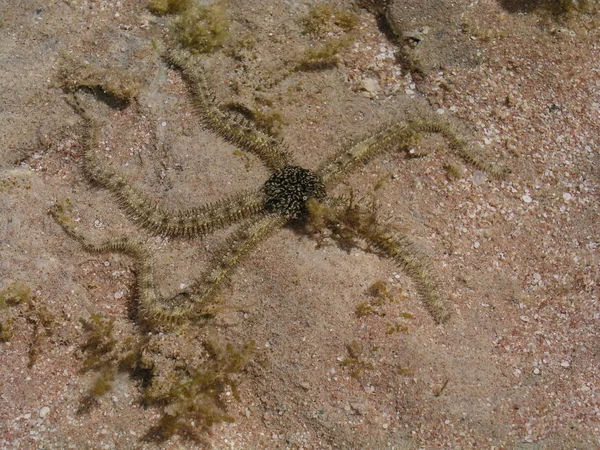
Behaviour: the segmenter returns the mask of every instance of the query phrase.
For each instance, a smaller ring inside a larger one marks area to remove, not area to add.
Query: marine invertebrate
[[[164,298],[156,291],[149,252],[142,245],[124,238],[97,245],[90,244],[67,218],[64,207],[58,205],[50,212],[69,234],[91,252],[119,252],[136,259],[138,279],[138,318],[153,326],[209,316],[219,289],[230,277],[239,263],[261,242],[291,220],[308,219],[313,231],[331,230],[335,239],[346,245],[355,245],[360,240],[366,242],[371,249],[392,260],[412,278],[425,305],[437,323],[444,322],[450,315],[430,265],[405,234],[391,231],[378,217],[372,205],[362,205],[352,197],[329,198],[325,194],[353,171],[385,152],[394,149],[407,151],[413,142],[423,133],[436,133],[445,138],[451,150],[468,163],[497,177],[502,177],[506,171],[488,162],[446,123],[430,120],[416,120],[389,125],[374,135],[335,155],[313,171],[295,165],[287,147],[278,139],[261,130],[249,121],[233,117],[228,112],[214,104],[199,57],[185,50],[171,50],[166,60],[180,70],[187,83],[200,117],[205,126],[235,145],[259,158],[272,174],[262,187],[235,194],[218,202],[178,211],[170,210],[138,190],[120,175],[105,167],[95,154],[99,131],[95,122],[77,100],[74,105],[84,121],[86,133],[84,141],[83,170],[88,181],[111,192],[123,210],[136,224],[154,234],[191,239],[237,223],[242,222],[215,254],[209,266],[195,283],[171,298]]]
[[[86,107],[78,86],[69,87],[71,104],[82,120],[83,132],[81,162],[83,173],[88,183],[109,192],[128,218],[139,228],[151,234],[187,240],[203,237],[223,228],[237,226],[212,254],[207,265],[192,283],[173,295],[161,295],[155,280],[151,253],[145,244],[127,237],[113,238],[97,244],[88,239],[74,219],[70,201],[59,202],[48,212],[69,236],[90,253],[119,253],[134,259],[136,279],[136,295],[131,312],[138,326],[145,331],[164,332],[170,336],[182,328],[202,328],[222,307],[219,292],[232,276],[239,264],[259,245],[284,226],[293,224],[313,234],[329,237],[345,248],[361,246],[392,260],[411,277],[426,309],[436,323],[442,323],[450,317],[451,311],[428,260],[407,235],[382,219],[374,202],[359,201],[354,195],[332,195],[333,190],[356,170],[388,151],[409,152],[411,147],[424,134],[437,134],[444,138],[450,150],[468,163],[497,177],[502,177],[505,171],[489,162],[448,124],[437,120],[418,118],[390,124],[368,138],[338,152],[313,169],[301,167],[283,141],[248,119],[235,115],[217,103],[207,81],[202,56],[190,49],[169,49],[164,60],[178,71],[185,82],[199,118],[204,127],[261,161],[270,173],[263,185],[232,194],[216,202],[175,210],[143,192],[125,177],[104,163],[96,150],[101,146],[101,129]],[[119,371],[145,375],[144,398],[146,404],[166,405],[165,414],[153,432],[163,439],[195,422],[205,429],[215,422],[232,420],[219,400],[226,386],[237,396],[235,374],[243,369],[254,346],[251,342],[237,350],[229,346],[214,346],[209,338],[195,336],[208,355],[200,364],[181,362],[161,376],[156,356],[164,350],[156,339],[136,340],[119,344],[113,339],[111,322],[93,316],[85,325],[87,337],[81,348],[85,355],[84,369],[99,372],[86,398],[90,401],[106,392]],[[369,367],[361,361],[358,347],[353,345],[349,353],[359,371]],[[391,324],[390,332],[403,331],[402,324]]]

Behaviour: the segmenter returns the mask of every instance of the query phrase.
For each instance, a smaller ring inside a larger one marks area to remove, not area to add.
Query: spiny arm
[[[387,127],[374,135],[356,144],[349,149],[345,149],[335,155],[321,166],[317,172],[321,177],[325,185],[329,187],[334,186],[347,175],[360,167],[362,167],[376,157],[388,151],[399,148],[403,149],[410,145],[414,139],[414,134],[405,122]]]
[[[182,210],[172,210],[162,207],[155,201],[137,190],[121,176],[107,168],[103,167],[95,153],[98,143],[98,128],[95,122],[83,108],[77,103],[79,113],[84,120],[86,133],[84,144],[82,163],[84,175],[89,182],[111,192],[122,209],[132,221],[153,234],[174,237],[192,238],[204,236],[216,230],[223,228],[260,213],[264,208],[264,196],[261,190],[248,191],[242,192],[220,201]]]
[[[397,231],[392,233],[389,227],[379,223],[374,207],[363,207],[352,198],[337,197],[328,199],[326,203],[310,200],[308,206],[310,215],[309,222],[318,230],[325,228],[329,228],[337,238],[345,244],[356,245],[356,238],[361,239],[368,244],[370,248],[391,259],[412,279],[425,307],[436,323],[443,323],[450,317],[450,313],[445,303],[441,298],[439,284],[431,269],[430,264],[425,254],[415,246],[406,234]]]
[[[269,170],[273,172],[292,163],[289,151],[280,140],[258,129],[252,122],[245,120],[238,120],[223,110],[216,106],[207,83],[201,60],[197,57],[184,50],[171,50],[165,55],[166,60],[181,71],[190,91],[192,99],[199,115],[205,126],[229,142],[240,147],[246,151],[255,154]]]
[[[251,253],[253,249],[285,224],[288,219],[274,215],[264,215],[242,223],[239,227],[220,247],[215,253],[209,264],[207,269],[198,280],[193,283],[187,290],[169,299],[146,302],[140,305],[144,316],[152,323],[166,323],[200,319],[204,315],[208,305],[213,305],[224,283],[228,282],[239,264]]]
[[[80,243],[85,250],[91,253],[121,253],[133,258],[136,265],[137,287],[138,299],[136,312],[140,321],[151,327],[158,327],[187,320],[200,320],[215,314],[218,294],[222,287],[229,279],[241,261],[259,244],[285,223],[287,219],[273,215],[263,215],[242,224],[239,228],[222,246],[215,254],[207,269],[201,277],[187,289],[169,298],[163,297],[157,292],[150,252],[140,243],[124,238],[112,239],[100,244],[92,244],[78,231],[75,222],[69,217],[70,206],[64,203],[53,206],[49,213],[70,237]]]
[[[467,163],[497,179],[503,179],[510,171],[508,168],[494,164],[493,162],[486,160],[483,154],[477,150],[463,138],[462,138],[452,126],[446,123],[428,120],[430,121],[415,121],[410,124],[411,129],[416,133],[438,133],[446,139],[451,150]]]
[[[419,135],[424,133],[439,134],[446,139],[451,150],[466,162],[496,178],[502,179],[508,172],[507,168],[500,167],[486,160],[480,152],[475,151],[469,143],[463,138],[449,125],[443,122],[434,120],[422,120],[396,124],[389,126],[378,133],[360,142],[348,149],[343,150],[322,165],[318,172],[327,186],[333,186],[351,172],[364,165],[383,153],[393,150],[408,150],[416,141]]]

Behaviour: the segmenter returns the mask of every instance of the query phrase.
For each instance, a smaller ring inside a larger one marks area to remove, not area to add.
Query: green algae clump
[[[222,47],[229,34],[229,16],[224,7],[223,2],[215,2],[214,4],[207,6],[195,4],[183,10],[173,23],[171,29],[174,35],[181,45],[196,53],[211,53]]]

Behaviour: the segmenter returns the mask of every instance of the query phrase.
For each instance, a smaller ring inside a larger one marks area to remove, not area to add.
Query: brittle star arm
[[[144,315],[151,323],[164,323],[198,319],[203,316],[207,305],[214,303],[219,292],[224,283],[228,282],[239,264],[246,257],[261,243],[282,227],[289,220],[278,215],[266,214],[242,223],[234,233],[230,235],[215,253],[208,266],[208,270],[185,291],[165,301],[145,301],[140,306]],[[143,284],[148,285],[153,284],[153,280],[149,279]]]
[[[406,150],[414,143],[420,133],[434,133],[439,134],[446,139],[451,150],[468,163],[483,171],[497,178],[503,178],[509,170],[497,166],[487,161],[477,152],[449,125],[443,122],[432,120],[424,120],[395,124],[383,129],[378,133],[360,142],[348,149],[344,149],[322,165],[318,171],[326,186],[333,186],[351,172],[364,165],[376,157],[384,153],[395,149]]]
[[[356,238],[362,239],[372,249],[391,259],[412,279],[425,307],[436,323],[443,323],[450,317],[450,313],[445,303],[441,298],[439,284],[431,268],[427,257],[410,239],[405,233],[389,231],[393,228],[379,223],[376,217],[376,213],[372,206],[367,208],[358,204],[353,198],[335,197],[327,199],[324,203],[313,200],[309,201],[308,207],[311,214],[311,220],[316,229],[329,228],[335,235],[342,236],[347,241],[348,231]]]
[[[180,70],[187,84],[197,112],[204,125],[227,141],[257,156],[272,173],[293,162],[289,151],[279,139],[257,128],[255,124],[247,120],[237,119],[216,105],[207,82],[201,59],[184,50],[169,50],[165,57],[169,63]]]
[[[448,124],[443,122],[431,121],[415,121],[410,124],[410,128],[414,132],[438,133],[445,138],[449,145],[450,149],[466,162],[497,179],[503,179],[510,171],[508,168],[494,164],[484,158],[482,153],[477,151]]]
[[[241,192],[222,200],[192,208],[181,210],[172,210],[162,207],[158,203],[136,189],[121,176],[103,166],[95,154],[95,150],[99,147],[98,127],[95,122],[76,100],[75,107],[84,120],[85,124],[86,135],[84,139],[82,164],[84,175],[88,181],[112,193],[120,206],[131,220],[143,228],[156,235],[189,238],[201,237],[214,231],[226,227],[264,211],[264,193],[260,190],[249,190]]]
[[[347,175],[358,168],[364,165],[379,155],[398,147],[404,148],[410,144],[414,139],[414,135],[409,128],[408,124],[400,123],[388,127],[368,138],[360,142],[348,149],[344,149],[322,164],[317,172],[321,177],[324,184],[328,187],[333,187]]]
[[[148,326],[159,326],[171,323],[179,323],[185,320],[200,320],[215,314],[218,293],[239,264],[254,248],[282,226],[288,219],[274,215],[261,215],[242,224],[237,231],[231,235],[215,254],[203,275],[187,289],[169,298],[162,297],[157,291],[150,252],[144,245],[126,238],[112,239],[100,244],[92,244],[77,229],[76,225],[70,218],[64,205],[57,204],[48,212],[70,237],[80,243],[85,250],[91,253],[120,253],[134,258],[137,278],[137,317]]]
[[[414,243],[403,233],[394,233],[379,224],[374,223],[365,228],[359,227],[355,228],[356,233],[360,236],[372,247],[394,261],[413,281],[417,291],[423,302],[425,307],[436,323],[443,323],[449,319],[450,313],[440,295],[439,283],[433,273],[426,255],[416,247]]]

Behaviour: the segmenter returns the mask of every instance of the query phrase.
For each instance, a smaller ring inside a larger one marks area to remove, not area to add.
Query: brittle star
[[[272,174],[260,188],[239,193],[211,204],[178,211],[170,210],[139,191],[120,175],[102,165],[95,153],[98,143],[98,126],[76,99],[75,106],[84,120],[86,132],[82,162],[84,175],[89,182],[110,192],[128,217],[140,227],[156,235],[188,239],[198,238],[240,222],[239,226],[221,246],[200,278],[185,290],[169,298],[161,297],[155,286],[150,252],[141,244],[126,238],[110,240],[98,245],[91,243],[79,232],[64,206],[57,204],[50,212],[69,235],[81,243],[85,250],[96,253],[115,252],[131,256],[136,262],[137,284],[137,318],[151,327],[209,317],[213,314],[215,298],[241,261],[274,232],[291,223],[301,223],[318,232],[329,230],[332,237],[351,243],[365,242],[369,248],[394,261],[412,280],[425,307],[436,323],[442,323],[450,317],[450,308],[442,298],[441,290],[426,257],[406,236],[380,221],[372,205],[362,205],[351,196],[333,197],[326,195],[352,172],[387,151],[394,149],[408,151],[418,135],[425,133],[438,133],[445,139],[450,149],[468,163],[499,178],[506,172],[488,162],[476,152],[448,124],[433,120],[420,120],[392,124],[370,137],[336,154],[313,171],[296,165],[289,150],[280,140],[260,129],[250,121],[235,118],[215,103],[207,83],[200,57],[183,50],[170,50],[165,59],[181,72],[203,125],[234,145],[257,156]]]

